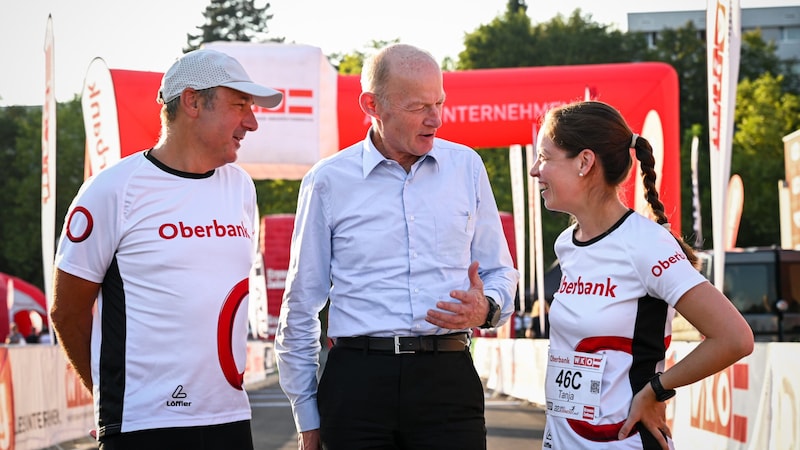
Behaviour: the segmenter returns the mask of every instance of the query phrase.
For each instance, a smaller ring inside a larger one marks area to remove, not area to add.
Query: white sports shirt
[[[607,232],[588,242],[579,242],[574,239],[574,225],[561,233],[555,244],[555,251],[561,266],[562,277],[550,311],[550,349],[601,354],[607,358],[600,385],[599,418],[593,422],[559,417],[548,411],[543,443],[544,448],[555,450],[590,449],[641,449],[658,448],[653,437],[646,431],[633,434],[623,441],[618,441],[616,437],[628,414],[633,395],[646,384],[653,374],[664,369],[665,352],[671,340],[671,324],[675,305],[684,293],[705,280],[688,260],[673,236],[659,224],[632,211],[626,215]]]
[[[248,275],[255,256],[257,212],[255,190],[251,178],[238,166],[230,164],[201,175],[184,173],[168,168],[144,152],[129,156],[86,181],[70,206],[56,255],[56,266],[65,272],[102,285],[93,317],[91,352],[95,415],[99,436],[154,428],[211,425],[251,419],[247,394],[240,388],[246,353]]]

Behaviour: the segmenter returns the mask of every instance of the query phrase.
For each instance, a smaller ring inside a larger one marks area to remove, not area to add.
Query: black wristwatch
[[[499,306],[493,298],[486,296],[487,301],[489,306],[487,317],[485,323],[479,327],[483,329],[491,328],[495,328],[499,322],[501,314],[501,311]]]
[[[649,383],[655,393],[657,401],[664,402],[670,399],[676,395],[676,389],[670,389],[668,390],[664,388],[660,381],[660,376],[663,372],[657,372],[654,376],[650,378]]]

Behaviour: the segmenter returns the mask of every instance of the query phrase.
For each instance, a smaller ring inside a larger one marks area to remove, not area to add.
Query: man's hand
[[[319,428],[298,433],[298,450],[322,450]]]
[[[477,327],[485,323],[489,310],[489,306],[483,291],[483,283],[478,274],[479,263],[475,260],[468,269],[470,284],[468,291],[458,290],[450,291],[450,296],[459,301],[439,301],[436,305],[437,309],[428,310],[426,320],[432,324],[445,329],[467,329]]]

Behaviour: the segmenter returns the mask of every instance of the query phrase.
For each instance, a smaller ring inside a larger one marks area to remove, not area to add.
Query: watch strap
[[[675,389],[665,389],[660,381],[660,375],[662,375],[662,372],[657,372],[654,376],[650,378],[649,382],[656,396],[656,399],[661,402],[668,400],[676,395]]]
[[[486,296],[486,299],[489,306],[486,321],[479,327],[484,329],[496,327],[499,321],[500,315],[500,308],[496,301],[492,297]]]

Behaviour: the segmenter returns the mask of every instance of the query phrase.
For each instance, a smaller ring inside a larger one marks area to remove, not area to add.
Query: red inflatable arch
[[[533,126],[546,110],[554,106],[588,97],[609,103],[621,111],[633,130],[648,139],[653,144],[659,176],[659,191],[674,230],[680,230],[679,95],[677,72],[665,63],[621,63],[617,64],[491,69],[450,72],[444,73],[444,84],[447,97],[443,112],[444,125],[438,132],[439,137],[460,142],[475,148],[489,148],[531,143]],[[103,156],[118,138],[118,158],[152,146],[157,141],[160,130],[159,105],[154,101],[162,74],[111,69],[104,69],[96,81],[87,82],[82,98],[87,134],[87,155],[101,162],[91,164],[102,169]],[[343,148],[364,138],[370,122],[358,106],[359,76],[338,75],[335,88],[338,142],[324,144]],[[629,179],[625,192],[627,203],[638,210],[643,198],[638,175]],[[292,121],[292,110],[280,112],[280,121],[268,124],[272,139],[281,139],[280,127]],[[324,86],[303,88],[303,96],[311,101],[325,92]],[[292,92],[299,90],[284,81],[282,85],[290,101]],[[104,133],[115,126],[120,128],[111,138],[105,138]],[[296,120],[308,120],[308,114],[300,111]],[[275,119],[276,113],[260,116]],[[110,116],[105,113],[115,108],[117,112]],[[101,100],[111,103],[111,107],[103,106]],[[254,71],[264,68],[249,68]]]
[[[499,148],[532,143],[534,126],[548,109],[569,102],[589,98],[607,102],[620,110],[632,129],[652,142],[657,166],[659,191],[674,230],[680,230],[679,95],[677,74],[671,66],[661,63],[626,63],[620,64],[491,69],[444,73],[444,85],[447,97],[443,110],[443,125],[436,135],[477,148]],[[226,43],[218,48],[240,59],[255,81],[281,89],[285,95],[281,106],[273,110],[254,109],[261,134],[244,140],[239,162],[256,180],[274,174],[282,178],[297,179],[318,159],[362,140],[371,122],[359,108],[358,98],[361,91],[359,76],[337,75],[317,48]],[[87,138],[87,174],[156,143],[160,132],[159,105],[155,100],[162,73],[108,69],[102,61],[95,60],[89,69],[82,99]],[[276,215],[263,217],[262,247],[267,297],[267,337],[271,337],[282,295],[293,215]],[[623,190],[627,204],[641,211],[644,205],[640,176],[631,176]],[[510,247],[514,252],[513,225],[509,215],[504,219]],[[301,65],[298,55],[305,55]]]
[[[436,136],[463,143],[475,148],[507,147],[514,144],[527,144],[532,142],[532,127],[546,110],[554,106],[588,97],[609,103],[619,109],[632,129],[650,140],[659,166],[659,191],[674,230],[680,230],[679,95],[677,72],[665,63],[626,63],[620,64],[495,69],[448,72],[444,74],[446,97],[443,115],[444,124]],[[341,149],[363,138],[369,125],[358,105],[360,86],[358,76],[340,76],[338,92],[339,143]],[[639,209],[642,196],[637,185],[638,177],[630,177],[625,193],[628,204]]]

